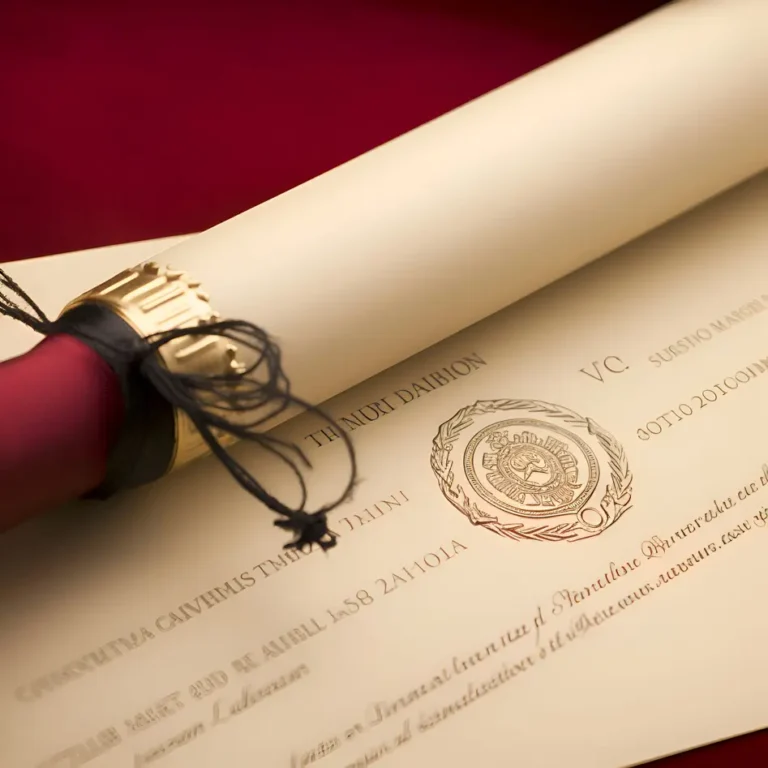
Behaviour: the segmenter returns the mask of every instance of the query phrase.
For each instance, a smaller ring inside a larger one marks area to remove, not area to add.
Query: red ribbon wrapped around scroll
[[[8,528],[27,517],[88,493],[103,481],[106,470],[108,453],[116,438],[122,419],[122,394],[117,376],[99,354],[82,342],[68,335],[58,335],[45,340],[26,354],[0,364],[0,487],[4,488],[0,510],[0,529]]]

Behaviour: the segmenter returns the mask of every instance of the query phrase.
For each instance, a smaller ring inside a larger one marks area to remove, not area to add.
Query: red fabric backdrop
[[[0,262],[113,243],[199,231],[294,186],[585,43],[662,4],[661,0],[508,0],[229,0],[177,3],[164,0],[103,3],[98,0],[5,0],[0,7]],[[702,768],[728,763],[747,766],[765,765],[768,737],[763,732],[656,763],[661,768]]]

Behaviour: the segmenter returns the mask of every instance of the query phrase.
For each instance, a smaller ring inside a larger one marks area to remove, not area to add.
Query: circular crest
[[[442,425],[433,441],[431,464],[443,495],[473,523],[515,540],[574,541],[598,535],[618,520],[631,507],[632,477],[624,451],[616,439],[592,420],[561,406],[534,400],[503,399],[479,401],[462,409]]]

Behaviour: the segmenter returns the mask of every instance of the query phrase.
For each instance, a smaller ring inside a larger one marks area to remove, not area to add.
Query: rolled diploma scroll
[[[597,258],[768,166],[768,61],[763,52],[768,33],[768,4],[761,0],[690,0],[674,4],[269,202],[165,251],[156,260],[187,272],[209,292],[212,305],[223,317],[247,319],[267,330],[281,346],[295,393],[319,403]],[[4,443],[17,459],[22,439],[40,454],[27,473],[12,463],[7,475],[16,480],[18,500],[29,503],[29,476],[48,477],[53,466],[73,481],[64,489],[76,496],[103,471],[104,460],[85,466],[109,441],[100,432],[114,429],[114,404],[105,394],[94,418],[77,420],[91,431],[81,441],[80,454],[67,451],[79,472],[69,472],[49,440],[42,453],[28,425],[45,421],[35,408],[42,394],[35,392],[30,419],[18,419],[19,408],[0,419],[0,432],[17,430]],[[13,265],[11,272],[53,316],[73,297],[130,266],[120,248],[112,248],[91,259]],[[16,325],[3,333],[3,356],[28,349],[32,333]],[[74,384],[70,390],[81,395],[66,411],[97,407],[99,400]],[[103,377],[97,360],[82,376],[94,387]],[[40,483],[39,502],[60,500],[49,483]],[[61,394],[56,375],[46,379]],[[61,445],[72,443],[62,427]]]
[[[495,312],[739,182],[768,166],[768,3],[763,0],[690,0],[668,6],[590,45],[293,190],[186,241],[157,257],[160,263],[186,272],[201,282],[221,316],[249,320],[267,330],[280,344],[295,393],[319,403]]]

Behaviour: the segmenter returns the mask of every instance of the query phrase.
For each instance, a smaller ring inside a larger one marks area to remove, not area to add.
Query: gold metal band
[[[174,329],[204,325],[220,320],[220,316],[211,309],[208,295],[203,292],[199,283],[192,280],[183,272],[161,267],[156,262],[147,262],[120,273],[109,280],[83,294],[68,304],[63,313],[85,303],[97,303],[111,310],[127,323],[142,337]],[[185,336],[172,340],[158,349],[158,353],[165,366],[172,372],[204,374],[222,374],[239,368],[236,346],[222,336]],[[175,415],[175,450],[169,472],[207,453],[208,447],[186,414],[176,408]],[[217,435],[223,444],[235,442],[227,436]]]

